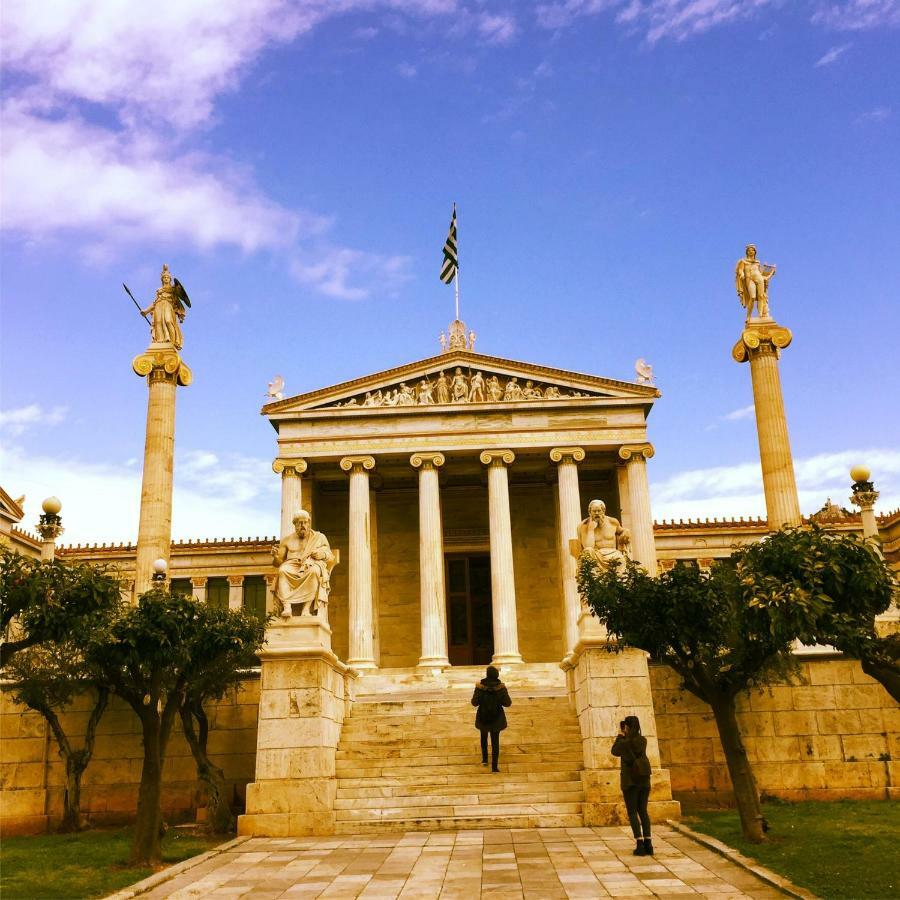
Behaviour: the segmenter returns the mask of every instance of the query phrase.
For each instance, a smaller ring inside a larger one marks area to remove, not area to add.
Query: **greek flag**
[[[440,272],[440,280],[446,284],[452,283],[457,274],[458,267],[457,244],[457,224],[455,203],[454,202],[451,221],[448,235],[443,250],[443,260]]]

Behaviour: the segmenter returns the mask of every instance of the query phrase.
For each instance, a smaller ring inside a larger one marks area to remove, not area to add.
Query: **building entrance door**
[[[451,665],[488,665],[491,661],[493,652],[490,558],[488,554],[447,555],[446,566],[449,658]]]

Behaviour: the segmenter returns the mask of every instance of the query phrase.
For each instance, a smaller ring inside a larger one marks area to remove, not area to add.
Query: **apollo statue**
[[[745,250],[745,257],[737,262],[735,272],[735,285],[741,304],[747,310],[747,323],[751,318],[755,304],[759,318],[769,318],[768,294],[768,283],[775,273],[777,266],[759,262],[757,258],[757,250],[755,245],[749,243]]]

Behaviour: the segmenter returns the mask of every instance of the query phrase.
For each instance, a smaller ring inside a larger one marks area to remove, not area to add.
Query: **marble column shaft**
[[[441,453],[414,453],[409,462],[419,470],[419,542],[420,578],[421,654],[418,665],[425,668],[449,667],[443,543],[438,468],[444,464],[445,458]]]
[[[371,546],[369,472],[376,465],[372,456],[348,456],[339,461],[341,468],[349,474],[349,556],[348,569],[349,615],[349,665],[356,669],[375,669],[376,665],[374,657],[373,630],[372,555]]]
[[[627,468],[625,464],[616,466],[616,473],[619,502],[620,521],[624,528],[632,531],[632,521],[629,492]]]
[[[208,578],[205,576],[191,577],[192,591],[192,596],[199,602],[207,602],[207,590]]]
[[[522,659],[518,646],[517,619],[507,466],[514,462],[515,456],[512,450],[483,451],[480,456],[481,462],[488,467],[490,549],[494,651],[493,664],[521,663]]]
[[[243,587],[244,575],[229,575],[228,578],[229,589],[228,600],[229,609],[234,610],[238,610],[242,609],[243,603]]]
[[[581,602],[578,593],[576,577],[577,573],[577,561],[570,551],[570,542],[577,538],[581,515],[581,506],[577,464],[585,459],[585,451],[579,447],[552,448],[549,459],[557,464],[559,512],[558,518],[559,534],[559,555],[564,604],[564,648],[566,653],[571,653],[578,640],[578,620],[581,609]]]
[[[750,354],[750,366],[768,522],[770,529],[778,529],[786,525],[798,525],[802,522],[778,366],[777,349],[764,343]]]
[[[282,539],[293,531],[293,517],[303,508],[302,499],[302,485],[301,474],[307,470],[306,460],[298,459],[289,460],[277,459],[273,463],[273,471],[281,474],[282,481],[281,500],[281,535]]]
[[[626,476],[631,524],[631,541],[632,557],[643,566],[650,575],[655,576],[657,572],[657,561],[646,464],[646,460],[654,455],[653,446],[647,443],[632,445],[625,445],[619,449],[619,456],[626,462]]]
[[[147,377],[149,389],[138,536],[136,555],[136,597],[149,590],[152,584],[152,564],[157,559],[162,558],[168,563],[170,556],[176,397],[177,383],[175,374],[155,366]]]

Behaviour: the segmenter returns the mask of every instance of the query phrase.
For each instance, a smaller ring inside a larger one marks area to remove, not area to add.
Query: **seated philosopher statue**
[[[577,541],[572,542],[573,555],[577,555],[580,560],[586,558],[595,562],[602,568],[606,568],[613,562],[625,564],[630,543],[630,534],[617,519],[606,515],[606,507],[603,501],[594,499],[590,503],[588,509],[589,516],[579,524]]]
[[[302,510],[293,517],[294,532],[283,538],[277,547],[272,547],[273,563],[278,570],[276,597],[281,604],[281,617],[288,618],[295,615],[320,615],[327,620],[327,606],[330,589],[330,574],[336,560],[325,535],[312,529],[310,512]]]

